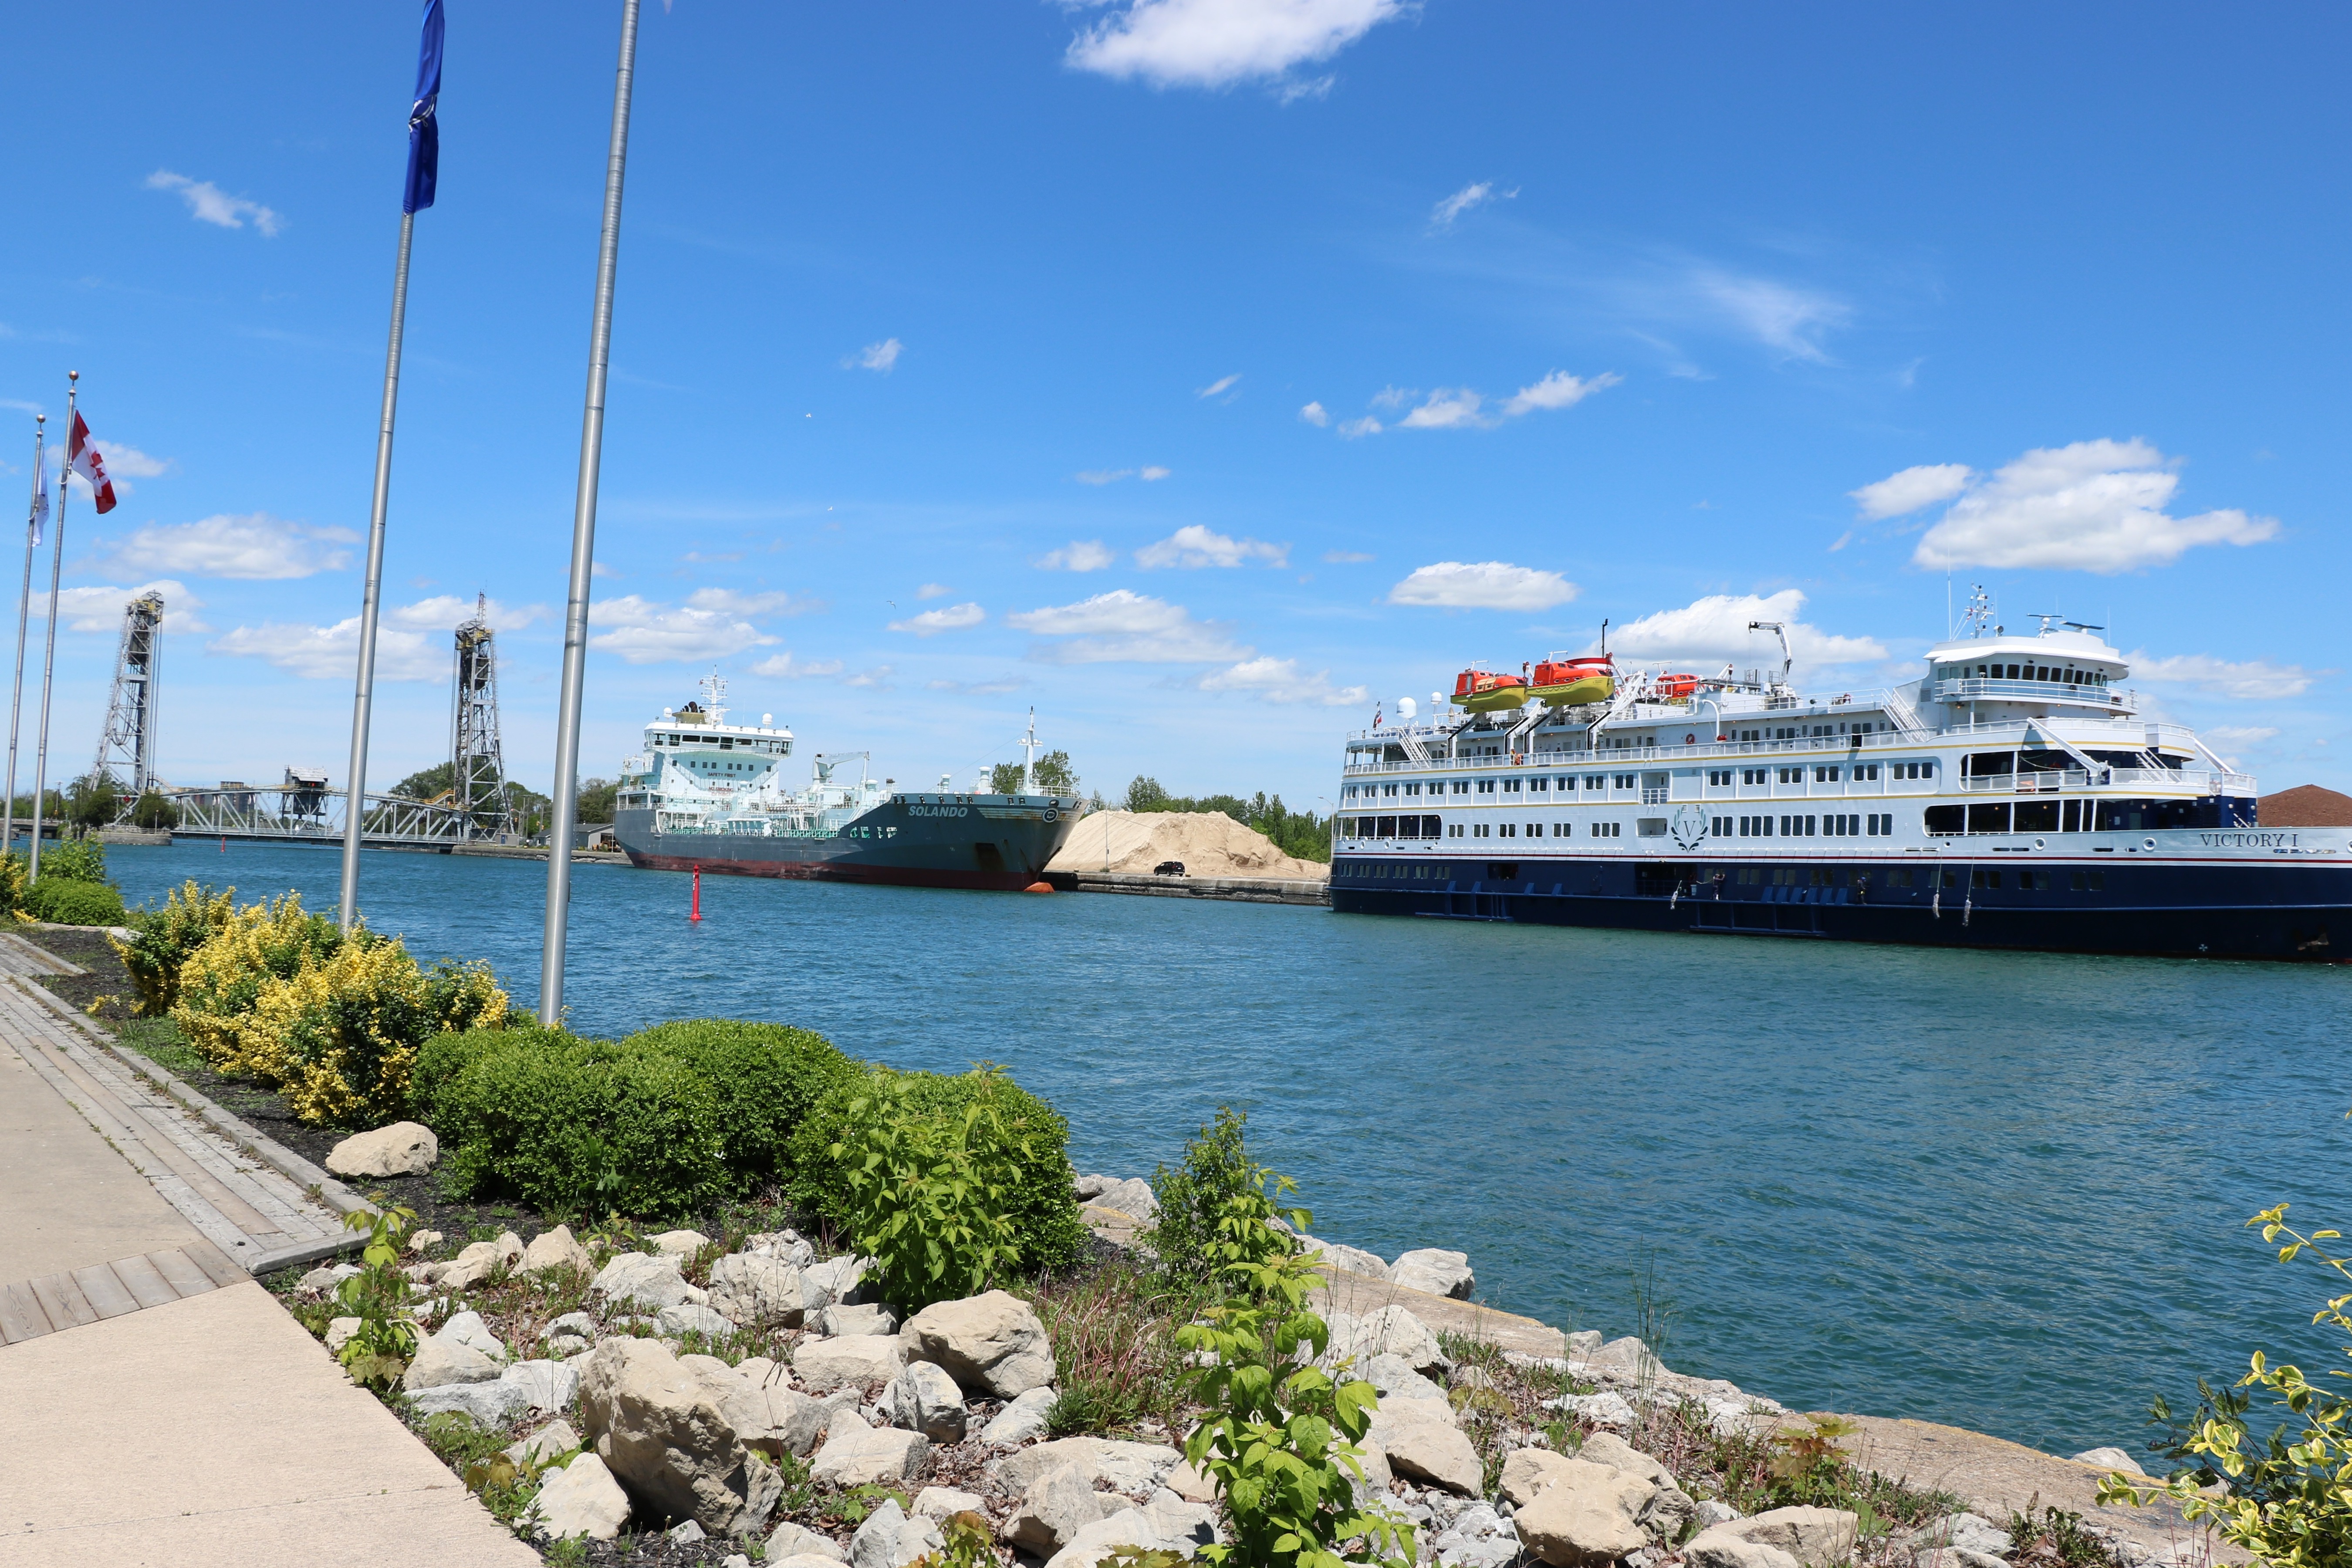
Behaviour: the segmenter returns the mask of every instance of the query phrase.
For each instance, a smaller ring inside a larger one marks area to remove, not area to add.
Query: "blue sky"
[[[1979,6],[1965,11],[1320,0],[791,6],[682,0],[644,16],[619,282],[583,767],[609,775],[646,720],[718,664],[740,713],[774,712],[814,750],[874,749],[877,770],[921,785],[1010,755],[1026,711],[1107,795],[1145,772],[1174,788],[1329,795],[1341,734],[1478,659],[1500,668],[1593,641],[1675,665],[1766,661],[1745,622],[1780,612],[1817,679],[1860,688],[1907,676],[1970,583],[1984,582],[2013,630],[2042,609],[2110,625],[2151,701],[2278,786],[2352,782],[2345,764],[2338,462],[2346,424],[2344,13],[2325,7]],[[162,769],[176,782],[275,778],[288,763],[341,763],[416,19],[414,4],[204,7],[92,2],[75,22],[102,50],[16,78],[0,307],[0,452],[24,494],[34,408],[60,413],[68,368],[128,492],[110,517],[71,512],[52,773],[89,765],[127,590],[167,584]],[[545,788],[618,5],[448,3],[440,203],[418,219],[388,552],[387,629],[371,774],[379,787],[446,755],[448,628],[479,592],[497,605],[510,769]]]

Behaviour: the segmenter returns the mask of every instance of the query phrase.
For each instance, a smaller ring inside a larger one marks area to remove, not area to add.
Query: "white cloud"
[[[478,606],[477,599],[444,594],[388,611],[383,618],[391,624],[420,630],[449,631],[475,616],[479,609],[495,631],[519,630],[549,615],[546,606],[540,605],[511,605],[492,599]]]
[[[1466,387],[1452,390],[1441,388],[1433,392],[1424,403],[1410,411],[1398,424],[1398,427],[1436,429],[1482,426],[1493,422],[1479,416],[1483,399],[1479,394]]]
[[[1419,567],[1391,588],[1388,600],[1393,604],[1455,608],[1481,608],[1518,611],[1539,611],[1574,599],[1581,590],[1557,573],[1496,562],[1468,563],[1447,561]]]
[[[1198,390],[1197,396],[1203,399],[1214,397],[1234,388],[1243,378],[1240,373],[1226,375]]]
[[[1817,340],[1823,331],[1844,324],[1852,316],[1847,305],[1832,297],[1766,279],[1703,269],[1694,274],[1691,281],[1700,296],[1738,327],[1789,357],[1824,363],[1827,357]]]
[[[1328,426],[1329,419],[1328,410],[1318,401],[1310,401],[1300,408],[1298,416],[1300,419],[1319,428]]]
[[[347,547],[362,536],[347,527],[306,525],[257,512],[249,514],[219,514],[181,525],[145,524],[109,549],[109,558],[136,571],[177,572],[218,578],[265,581],[296,580],[349,565],[352,554]]]
[[[1378,25],[1408,13],[1407,0],[1132,0],[1132,4],[1075,37],[1065,58],[1069,66],[1122,79],[1139,79],[1156,87],[1184,86],[1220,88],[1251,79],[1280,79],[1295,67],[1327,59]],[[1292,85],[1299,89],[1286,97],[1314,96],[1328,89],[1328,79]]]
[[[1185,567],[1237,567],[1252,560],[1261,560],[1270,566],[1283,567],[1287,565],[1287,548],[1249,539],[1236,539],[1216,532],[1200,524],[1183,526],[1168,538],[1150,544],[1136,552],[1137,563],[1146,568]]]
[[[1139,478],[1146,483],[1160,481],[1171,477],[1172,469],[1163,466],[1146,466],[1139,470]]]
[[[131,586],[89,585],[61,588],[58,595],[60,625],[71,632],[113,635],[120,631],[127,605],[132,599],[151,591],[162,595],[166,607],[163,624],[165,633],[206,633],[213,629],[200,619],[203,601],[174,579],[160,579]],[[46,616],[46,596],[37,592],[30,604],[30,616],[39,618]]]
[[[1306,675],[1296,659],[1282,659],[1267,656],[1248,659],[1202,677],[1197,685],[1206,691],[1243,691],[1255,693],[1270,703],[1284,705],[1360,706],[1370,701],[1369,689],[1361,685],[1336,689],[1330,684],[1328,669]]]
[[[1017,677],[1007,677],[992,680],[981,682],[962,682],[946,679],[935,679],[926,682],[928,689],[935,691],[982,695],[1003,694],[1020,689],[1027,685],[1026,679]]]
[[[1334,550],[1323,553],[1322,560],[1328,563],[1361,563],[1370,562],[1376,558],[1371,554],[1357,552]]]
[[[91,445],[97,447],[106,465],[110,477],[119,480],[121,477],[146,478],[161,477],[170,472],[173,463],[171,459],[156,458],[125,444],[99,439],[93,436]]]
[[[1088,572],[1107,568],[1116,562],[1117,554],[1098,541],[1077,541],[1038,558],[1032,563],[1042,569]]]
[[[357,670],[359,617],[355,616],[328,626],[278,623],[236,627],[206,644],[208,651],[230,656],[261,658],[275,667],[306,679],[352,680]],[[380,625],[376,643],[376,677],[383,680],[441,681],[450,678],[450,650],[424,633]]]
[[[2101,439],[2029,451],[1968,489],[1921,538],[1911,559],[1923,568],[2073,569],[2109,574],[2170,563],[2190,548],[2210,544],[2247,545],[2274,537],[2278,521],[2231,508],[2178,519],[2164,511],[2178,489],[2179,478],[2161,452],[2147,442]]]
[[[692,609],[747,618],[801,615],[818,607],[818,601],[796,597],[786,592],[747,592],[719,588],[701,588],[688,595],[685,604]]]
[[[1799,590],[1790,589],[1769,595],[1709,595],[1681,608],[1658,612],[1610,630],[1611,652],[1629,659],[1685,664],[1702,670],[1725,664],[1759,668],[1779,664],[1779,644],[1769,632],[1748,632],[1750,621],[1785,622],[1793,661],[1807,668],[1882,660],[1888,657],[1885,647],[1874,638],[1834,636],[1799,619],[1806,596]]]
[[[1032,656],[1051,662],[1068,664],[1108,662],[1180,663],[1247,659],[1255,650],[1234,642],[1227,624],[1195,621],[1184,607],[1120,588],[1074,604],[1009,615],[1007,625],[1043,636],[1075,639],[1040,647]]]
[[[985,619],[985,611],[976,602],[920,613],[908,618],[888,623],[887,629],[911,633],[919,637],[926,637],[948,631],[964,629],[979,625]]]
[[[1588,380],[1555,370],[1536,383],[1522,388],[1503,405],[1502,413],[1507,417],[1515,417],[1537,410],[1551,411],[1570,407],[1594,393],[1620,384],[1622,378],[1613,373],[1603,373]]]
[[[1384,427],[1379,419],[1370,416],[1366,416],[1357,419],[1342,422],[1338,427],[1338,432],[1342,437],[1354,438],[1381,433]]]
[[[919,588],[917,595],[919,600],[927,601],[930,599],[950,595],[953,591],[951,587],[935,583],[926,583]]]
[[[899,339],[893,337],[870,344],[843,361],[844,368],[862,368],[885,374],[890,373],[904,349]]]
[[[1908,514],[1962,494],[1975,474],[1966,464],[1916,465],[1848,493],[1857,503],[1857,514],[1864,521],[1874,521]]]
[[[2282,699],[2301,696],[2323,672],[2263,660],[2234,662],[2200,654],[2154,658],[2138,650],[2127,656],[2132,676],[2157,684],[2189,686],[2228,698],[2242,700]]]
[[[773,679],[804,679],[828,677],[840,674],[845,667],[841,660],[800,660],[788,651],[770,657],[749,667],[749,674]]]
[[[2281,732],[2276,727],[2247,726],[2221,726],[2204,731],[2204,737],[2215,745],[2241,748],[2255,747],[2275,738]]]
[[[890,678],[895,672],[895,667],[883,665],[872,668],[856,672],[845,677],[843,684],[856,689],[888,689]]]
[[[593,602],[590,612],[591,626],[606,628],[590,638],[590,647],[615,654],[633,665],[674,661],[699,661],[729,657],[756,646],[774,644],[778,639],[762,634],[743,616],[726,608],[693,604],[673,607],[629,595]],[[727,596],[727,590],[701,590],[693,597]]]
[[[602,561],[593,561],[592,565],[592,578],[619,580],[623,574]]]
[[[1516,189],[1496,195],[1492,182],[1483,181],[1468,184],[1436,204],[1433,210],[1430,222],[1432,229],[1449,229],[1462,214],[1495,199],[1514,199],[1518,193]]]
[[[1108,485],[1134,475],[1135,470],[1130,468],[1082,470],[1073,476],[1076,482],[1097,486]]]
[[[192,216],[199,221],[227,228],[243,228],[249,218],[255,228],[265,237],[275,237],[282,226],[280,214],[244,197],[231,196],[208,181],[199,181],[160,168],[144,182],[149,189],[175,191],[185,202]]]

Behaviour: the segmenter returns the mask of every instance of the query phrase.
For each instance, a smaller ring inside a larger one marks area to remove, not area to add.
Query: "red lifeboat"
[[[1673,701],[1688,700],[1696,691],[1701,679],[1695,675],[1685,673],[1661,674],[1654,684],[1654,690],[1664,700]]]
[[[1517,675],[1495,673],[1473,668],[1462,671],[1457,678],[1456,689],[1451,700],[1456,705],[1471,712],[1496,710],[1522,706],[1529,695],[1527,681]]]

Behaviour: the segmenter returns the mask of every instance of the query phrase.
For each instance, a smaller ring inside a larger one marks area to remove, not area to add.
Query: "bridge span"
[[[350,792],[312,780],[294,779],[282,785],[195,788],[163,792],[178,815],[173,833],[195,837],[340,845],[344,837]],[[368,794],[362,796],[362,838],[366,847],[447,851],[468,845],[520,842],[511,833],[501,834],[483,819],[490,814],[455,805],[424,803],[399,796]]]

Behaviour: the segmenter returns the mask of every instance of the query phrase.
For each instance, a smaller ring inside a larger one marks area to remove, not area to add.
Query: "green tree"
[[[79,836],[112,824],[121,812],[121,794],[111,774],[100,772],[78,777],[69,787],[66,818]]]
[[[576,821],[583,825],[610,824],[614,821],[617,787],[614,782],[598,777],[591,777],[581,784],[576,798]]]
[[[1261,791],[1249,799],[1229,795],[1192,797],[1171,795],[1155,779],[1139,775],[1127,789],[1127,809],[1132,812],[1221,813],[1261,833],[1285,853],[1296,858],[1325,862],[1330,858],[1330,819],[1309,812],[1291,811],[1277,795],[1269,796]]]
[[[432,801],[450,792],[454,786],[455,777],[454,763],[444,762],[411,774],[392,787],[390,794],[415,801]]]
[[[1036,793],[1061,795],[1076,794],[1078,783],[1067,752],[1057,750],[1037,758],[1034,766],[1034,789]],[[1020,762],[995,764],[991,771],[991,793],[1008,795],[1023,793],[1024,769]]]
[[[151,789],[140,796],[133,809],[132,819],[135,826],[146,831],[166,831],[178,826],[179,814],[176,806],[159,793]]]

